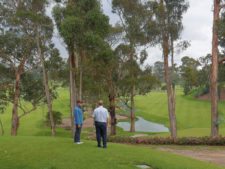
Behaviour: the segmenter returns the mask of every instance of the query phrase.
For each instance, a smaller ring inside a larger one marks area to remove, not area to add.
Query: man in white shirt
[[[107,109],[103,107],[103,102],[101,99],[98,103],[99,106],[95,109],[93,113],[93,117],[95,122],[96,132],[96,137],[98,145],[96,146],[101,147],[101,138],[103,142],[103,148],[106,148],[107,146],[107,124],[109,120],[109,114]]]

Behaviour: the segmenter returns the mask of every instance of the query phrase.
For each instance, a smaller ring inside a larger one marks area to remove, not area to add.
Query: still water
[[[138,119],[135,123],[135,131],[140,132],[169,132],[169,129],[165,126],[161,124],[152,122],[145,120],[141,117],[137,117]],[[130,123],[128,122],[119,122],[117,125],[117,126],[122,128],[125,131],[130,131]]]

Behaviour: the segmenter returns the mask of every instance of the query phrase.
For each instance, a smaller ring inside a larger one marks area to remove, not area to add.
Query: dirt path
[[[205,147],[200,149],[199,148],[190,150],[188,149],[183,149],[163,148],[159,148],[159,150],[168,152],[176,154],[190,157],[198,160],[205,161],[209,162],[214,163],[221,166],[225,166],[225,147],[221,147],[221,149],[214,149]]]
[[[92,117],[89,117],[85,119],[83,124],[83,128],[90,128],[94,126],[94,122]],[[66,129],[70,129],[71,127],[71,123],[70,118],[65,118],[62,120],[62,124],[59,126]],[[117,120],[123,120],[128,118],[125,116],[116,115]]]

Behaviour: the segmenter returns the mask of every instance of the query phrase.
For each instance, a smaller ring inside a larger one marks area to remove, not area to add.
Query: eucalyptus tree
[[[45,10],[47,2],[46,0],[32,0],[20,5],[20,9],[17,11],[17,15],[20,19],[22,21],[20,21],[24,26],[28,21],[30,31],[33,36],[33,38],[31,39],[35,46],[35,50],[33,54],[34,59],[39,60],[42,68],[43,80],[43,86],[44,86],[47,103],[48,110],[50,118],[51,124],[51,130],[53,137],[55,134],[55,127],[52,110],[52,97],[50,93],[50,90],[48,76],[45,63],[46,57],[50,56],[49,55],[49,49],[51,44],[51,40],[53,31],[53,25],[52,21],[49,17],[45,15]]]
[[[33,52],[34,46],[32,39],[33,35],[31,30],[29,26],[29,20],[22,20],[18,14],[19,10],[28,2],[22,1],[4,0],[0,2],[1,13],[0,11],[1,19],[0,25],[1,29],[1,62],[10,67],[15,74],[14,86],[12,91],[13,93],[13,99],[12,120],[11,135],[17,135],[17,130],[19,126],[18,106],[19,104],[20,90],[21,76],[28,66],[29,65],[28,60],[31,56]]]
[[[212,56],[211,77],[210,75],[211,87],[210,89],[211,93],[211,137],[218,137],[219,133],[218,112],[218,72],[219,52],[218,48],[219,42],[219,24],[221,20],[221,12],[224,12],[225,5],[225,1],[223,0],[214,0],[213,19],[212,41]]]
[[[180,34],[182,26],[182,20],[184,12],[186,12],[188,8],[188,4],[187,0],[156,0],[152,1],[149,1],[148,4],[150,12],[154,11],[155,20],[158,29],[157,30],[159,43],[161,44],[163,51],[164,65],[164,69],[165,71],[164,76],[167,88],[168,108],[169,114],[171,135],[175,140],[177,136],[176,129],[176,124],[175,103],[175,91],[173,88],[170,76],[169,65],[169,61],[168,61],[170,50],[170,38],[174,41],[180,37]]]
[[[97,75],[100,80],[100,84],[97,85],[102,86],[103,90],[104,89],[108,96],[109,105],[109,109],[111,120],[110,119],[111,125],[111,135],[115,135],[116,133],[116,122],[117,124],[116,115],[116,101],[118,86],[117,87],[118,81],[118,64],[119,60],[117,56],[108,44],[104,42],[102,45],[101,50],[95,57],[95,58],[93,62],[94,65],[94,69],[98,72]]]
[[[124,56],[121,57],[125,57],[124,68],[126,67],[126,71],[127,73],[125,82],[130,84],[127,90],[129,90],[130,96],[130,116],[131,124],[130,131],[133,132],[135,131],[135,108],[134,99],[136,88],[135,90],[136,86],[135,84],[137,80],[137,76],[136,75],[138,71],[139,67],[137,63],[137,46],[144,45],[146,41],[144,28],[146,25],[144,22],[145,18],[146,18],[143,4],[141,0],[135,0],[131,1],[127,0],[113,0],[112,3],[113,12],[117,14],[119,17],[121,22],[121,26],[123,29],[123,36],[124,34],[122,41],[120,45],[118,45],[118,52],[120,49],[120,53]]]
[[[107,16],[103,14],[100,4],[99,0],[82,0],[72,1],[73,0],[66,2],[65,8],[59,5],[55,7],[53,13],[56,24],[60,34],[63,38],[69,52],[70,68],[70,75],[71,111],[71,125],[73,125],[72,111],[74,107],[75,103],[75,99],[77,99],[77,93],[75,90],[78,85],[75,75],[76,75],[77,69],[76,65],[78,65],[80,69],[80,95],[81,97],[82,83],[82,78],[84,75],[82,70],[85,69],[81,64],[76,64],[76,55],[80,56],[80,60],[83,62],[85,58],[92,55],[91,50],[95,48],[96,43],[105,37],[108,32],[109,26],[109,20]]]

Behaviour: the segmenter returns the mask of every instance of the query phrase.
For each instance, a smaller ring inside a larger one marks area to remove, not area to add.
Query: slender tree
[[[177,136],[176,129],[176,124],[175,103],[175,91],[172,85],[172,81],[171,76],[169,65],[169,53],[174,51],[170,51],[170,38],[173,45],[173,41],[179,38],[180,32],[180,30],[182,26],[182,17],[183,13],[187,10],[188,6],[188,4],[186,0],[156,0],[154,1],[150,1],[148,4],[150,11],[154,11],[156,24],[158,25],[158,29],[157,32],[159,36],[159,41],[161,45],[163,50],[164,66],[164,76],[167,88],[168,110],[169,114],[170,124],[171,137],[175,140]]]
[[[218,113],[218,66],[219,58],[218,60],[219,54],[218,46],[219,44],[219,29],[220,15],[221,9],[225,8],[224,7],[224,3],[225,3],[223,0],[214,0],[213,20],[212,41],[212,54],[211,77],[210,75],[211,86],[210,90],[211,96],[211,137],[218,137],[219,133]]]
[[[127,1],[129,0],[113,0],[112,2],[113,10],[120,18],[121,22],[121,26],[123,29],[124,35],[123,39],[125,43],[121,43],[120,47],[117,49],[121,49],[123,50],[123,54],[125,54],[127,58],[126,61],[126,67],[129,75],[129,81],[131,85],[129,89],[130,89],[130,119],[131,123],[130,127],[130,131],[133,132],[135,131],[135,105],[134,98],[136,90],[136,86],[135,86],[137,67],[136,47],[141,44],[143,44],[145,40],[144,37],[144,29],[145,24],[143,24],[143,19],[145,14],[142,2],[139,0]]]
[[[0,6],[1,10],[1,21],[0,25],[1,29],[1,37],[2,43],[4,39],[4,41],[1,45],[1,61],[7,65],[12,68],[15,73],[15,77],[13,95],[13,99],[12,120],[11,135],[17,135],[17,130],[19,126],[18,105],[19,105],[20,89],[21,76],[23,73],[28,59],[31,55],[33,47],[33,43],[31,40],[32,35],[29,28],[29,24],[25,21],[22,21],[18,13],[25,5],[26,7],[26,1],[20,2],[21,1],[15,2],[10,0],[8,1],[1,1]]]
[[[85,61],[85,58],[91,57],[93,53],[97,51],[99,46],[98,42],[102,42],[108,32],[109,25],[109,21],[108,17],[103,14],[101,10],[100,4],[98,0],[83,0],[71,1],[73,0],[66,2],[66,7],[56,6],[53,13],[54,17],[57,27],[67,46],[69,53],[70,77],[71,115],[71,124],[73,127],[73,109],[78,95],[76,91],[77,87],[79,87],[79,94],[81,98],[84,89],[83,84],[84,69],[86,68],[83,65]],[[79,71],[79,75],[77,75],[78,69]],[[78,63],[76,62],[79,60],[81,61]],[[80,79],[76,78],[76,74],[78,78]],[[78,57],[79,59],[75,59]],[[80,83],[76,82],[80,81]]]

